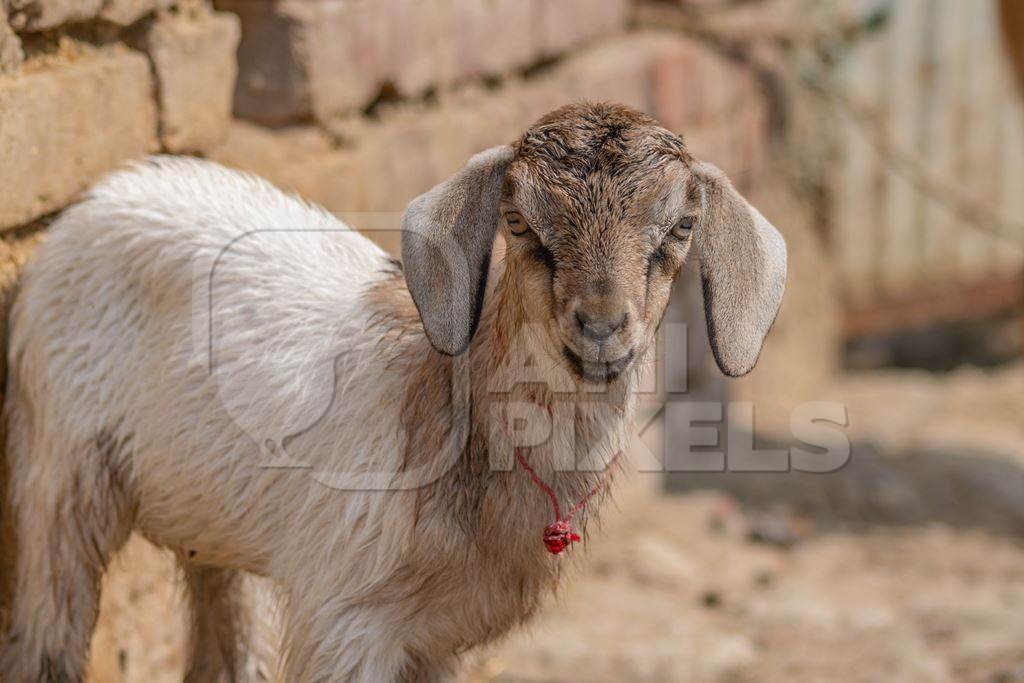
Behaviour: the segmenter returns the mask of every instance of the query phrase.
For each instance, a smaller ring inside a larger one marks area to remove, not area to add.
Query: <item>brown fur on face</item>
[[[644,353],[661,319],[671,286],[689,250],[690,238],[674,236],[672,229],[697,208],[688,178],[691,159],[682,140],[645,115],[620,105],[584,103],[566,106],[543,117],[514,144],[515,156],[506,177],[502,199],[503,216],[521,215],[528,225],[503,225],[507,245],[505,287],[520,298],[528,321],[545,325],[552,346],[577,377],[597,382],[613,379]]]

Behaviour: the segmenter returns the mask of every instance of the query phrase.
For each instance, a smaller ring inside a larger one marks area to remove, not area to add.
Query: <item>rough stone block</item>
[[[362,108],[371,103],[384,91],[408,97],[419,96],[433,86],[443,86],[465,77],[474,70],[472,60],[464,60],[465,49],[459,48],[470,38],[453,34],[459,29],[456,7],[450,0],[320,0],[311,5],[298,0],[291,0],[281,9],[287,9],[292,17],[305,22],[305,57],[312,95],[311,110],[315,118],[323,122]]]
[[[406,96],[418,96],[432,86],[447,84],[456,78],[460,69],[450,34],[452,27],[452,0],[382,0],[377,6],[380,17],[377,23],[382,21],[390,27],[386,41],[375,50],[382,66],[374,75],[380,81],[393,83],[397,92]]]
[[[688,127],[698,124],[701,120],[702,86],[706,77],[701,72],[700,54],[702,49],[697,43],[682,39],[671,49],[666,50],[657,56],[652,67],[652,106],[661,123],[672,131],[685,133]]]
[[[675,71],[662,72],[658,67],[687,54],[689,42],[676,36],[645,32],[604,41],[529,79],[510,79],[499,88],[469,87],[441,94],[435,103],[404,104],[384,110],[374,122],[363,121],[343,134],[348,144],[339,148],[313,126],[287,128],[275,131],[242,123],[232,124],[232,140],[211,153],[215,159],[256,172],[337,212],[354,227],[369,231],[370,236],[387,249],[397,249],[398,233],[386,231],[397,227],[406,203],[462,166],[471,155],[493,145],[510,142],[543,113],[582,97],[623,102],[660,116],[664,99],[685,98],[688,86],[675,87],[668,77]],[[751,136],[745,103],[742,110],[713,129],[683,120],[682,132],[695,135],[694,148],[726,168],[743,172],[750,166],[746,147],[758,144]],[[659,87],[668,88],[662,101],[653,95]]]
[[[632,38],[607,45],[587,53],[572,63],[566,74],[566,90],[570,100],[614,101],[647,112],[651,112],[651,66],[655,49],[641,38]]]
[[[305,13],[306,57],[312,95],[312,112],[318,120],[325,121],[344,113],[359,109],[371,103],[386,83],[394,84],[395,65],[399,56],[392,51],[393,46],[399,45],[410,21],[408,12],[414,12],[413,0],[384,0],[377,2],[357,0],[348,2],[321,1],[312,7],[312,13]],[[288,3],[293,17],[298,17],[299,0]],[[414,44],[402,46],[401,50],[415,48]],[[425,58],[431,59],[428,51]],[[428,61],[428,74],[431,69]]]
[[[0,75],[18,75],[24,57],[22,47],[19,39],[7,22],[6,17],[2,12],[2,0],[0,0]]]
[[[238,73],[234,98],[234,111],[237,116],[272,126],[309,118],[312,113],[312,95],[308,65],[308,34],[313,15],[312,5],[279,5],[271,0],[216,0],[215,8],[236,14],[240,18],[242,34],[237,53]]]
[[[235,51],[238,44],[240,32],[238,18],[232,14],[201,12],[197,14],[166,15],[159,17],[150,29],[147,43],[157,80],[160,109],[160,133],[163,144],[169,151],[180,152],[205,151],[222,141],[231,117],[232,99],[236,75]]]
[[[216,7],[240,14],[244,33],[239,53],[239,76],[235,108],[237,115],[273,125],[311,118],[324,122],[369,105],[383,92],[414,98],[433,88],[491,76],[507,75],[538,61],[542,54],[555,54],[588,39],[617,30],[625,21],[626,0],[595,3],[588,0],[561,0],[541,3],[535,0],[257,0],[215,0]]]
[[[25,73],[21,78],[0,80],[0,158],[10,161],[0,165],[0,229],[17,226],[63,207],[100,176],[125,160],[141,156],[156,149],[156,112],[152,97],[153,88],[149,64],[143,55],[121,49],[109,48],[77,56],[74,60]]]
[[[440,110],[440,134],[435,135],[436,154],[441,161],[443,173],[445,177],[464,165],[468,158],[481,151],[496,145],[511,143],[535,117],[529,116],[520,103],[527,99],[523,91],[534,88],[510,88],[497,92],[486,91],[477,93],[472,100],[463,102],[458,96]],[[431,185],[441,180],[435,177]]]
[[[99,14],[101,19],[123,26],[128,26],[134,23],[144,16],[157,10],[170,7],[175,0],[106,0]]]
[[[631,0],[532,0],[534,29],[533,33],[537,52],[544,56],[554,56],[568,51],[596,38],[623,30],[627,25]]]
[[[568,100],[579,99],[604,100],[622,103],[652,114],[666,127],[683,133],[688,123],[689,113],[696,110],[689,97],[691,89],[689,65],[693,64],[688,40],[673,35],[655,32],[637,32],[626,36],[604,41],[565,63],[558,71],[563,82],[563,98]]]
[[[360,109],[371,103],[386,83],[407,92],[421,92],[435,81],[438,71],[437,49],[429,38],[437,25],[436,0],[381,0],[377,2],[349,0],[216,0],[216,8],[237,13],[242,23],[242,38],[238,53],[239,75],[236,89],[235,114],[268,125],[279,125],[313,117],[325,121],[344,113]]]
[[[444,3],[443,22],[443,34],[435,49],[442,49],[442,68],[452,81],[505,73],[531,64],[539,59],[540,53],[536,43],[531,36],[535,9],[530,2],[522,0],[491,0],[485,3],[474,0]]]
[[[553,78],[533,79],[528,82],[528,87],[523,88],[523,95],[520,101],[515,104],[518,114],[518,120],[531,123],[547,113],[572,101],[572,96],[566,92],[565,80],[556,74]],[[571,61],[566,63],[571,68]]]
[[[102,7],[104,0],[7,0],[10,22],[15,30],[29,32],[44,30],[68,23],[88,20],[94,18]]]

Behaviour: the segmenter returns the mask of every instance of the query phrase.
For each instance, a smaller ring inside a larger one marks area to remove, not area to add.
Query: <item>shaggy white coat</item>
[[[506,473],[515,487],[493,498],[503,531],[489,565],[442,513],[416,526],[416,492],[349,490],[394,479],[407,448],[401,411],[410,376],[431,351],[420,330],[386,337],[366,294],[396,271],[385,252],[322,210],[287,196],[260,180],[196,160],[157,158],[111,176],[56,222],[24,277],[11,322],[8,418],[13,503],[21,539],[13,639],[2,664],[14,676],[59,672],[75,679],[83,668],[104,564],[133,528],[176,553],[201,578],[220,577],[241,570],[268,577],[279,585],[286,601],[287,681],[344,681],[429,680],[447,675],[453,664],[433,654],[487,640],[531,611],[541,583],[560,570],[540,544],[540,531],[551,519],[547,501],[519,470]],[[225,613],[196,616],[198,630],[240,639],[245,615]],[[623,402],[599,420],[613,437],[600,451],[604,458],[621,446],[630,407]],[[193,581],[197,607],[237,602],[237,595],[204,595],[203,581]],[[559,490],[569,499],[593,482],[593,476]],[[562,369],[552,360],[534,371],[549,378]],[[201,678],[204,665],[193,662],[193,676]],[[212,645],[199,643],[194,660]]]

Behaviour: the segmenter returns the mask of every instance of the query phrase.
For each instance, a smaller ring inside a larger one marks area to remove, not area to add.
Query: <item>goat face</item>
[[[519,291],[529,319],[546,325],[552,347],[558,350],[577,377],[594,382],[610,381],[645,350],[665,310],[671,286],[689,250],[697,196],[686,202],[686,153],[681,140],[638,113],[622,108],[572,107],[559,110],[542,119],[521,138],[504,182],[501,208],[509,283]]]
[[[529,323],[542,325],[551,348],[581,381],[605,382],[619,375],[647,349],[664,313],[671,286],[691,248],[699,252],[709,332],[716,359],[725,374],[742,375],[752,368],[779,307],[785,280],[785,245],[777,231],[734,190],[720,170],[692,159],[682,140],[639,112],[618,105],[582,104],[566,106],[545,116],[512,145],[495,148],[473,158],[464,170],[411,203],[404,222],[403,250],[408,284],[432,344],[444,353],[460,353],[469,344],[478,322],[493,238],[499,228],[507,241],[505,287],[516,292]]]

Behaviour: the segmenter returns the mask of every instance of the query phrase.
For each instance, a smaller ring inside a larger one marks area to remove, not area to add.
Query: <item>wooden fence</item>
[[[859,44],[841,72],[852,99],[866,107],[871,122],[845,120],[842,132],[843,161],[838,175],[833,243],[840,265],[847,310],[847,331],[855,335],[946,320],[958,320],[1024,307],[1024,100],[1011,73],[1000,28],[998,0],[895,0],[889,27]],[[959,215],[949,207],[949,195],[963,193],[1007,219],[999,222]],[[893,161],[886,148],[914,157],[939,184],[930,186]],[[958,192],[944,192],[943,183]]]

